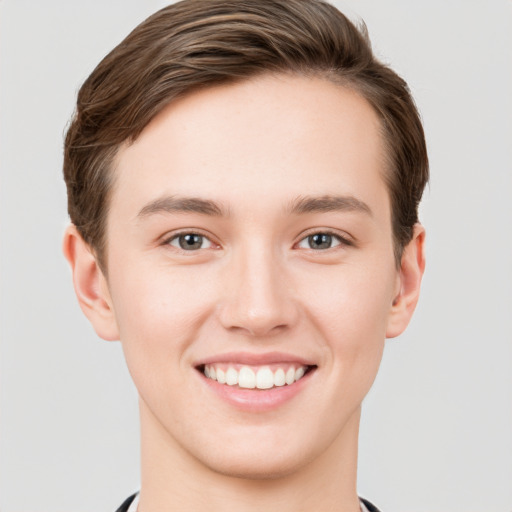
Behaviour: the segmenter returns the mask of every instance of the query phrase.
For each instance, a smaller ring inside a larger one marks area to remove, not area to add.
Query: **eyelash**
[[[163,241],[163,245],[167,245],[172,247],[181,253],[186,254],[197,252],[200,250],[208,249],[212,247],[203,248],[199,248],[198,250],[188,249],[184,249],[180,247],[172,245],[172,242],[176,240],[179,244],[180,237],[184,237],[188,235],[193,236],[201,237],[203,241],[207,241],[211,246],[216,245],[211,239],[210,237],[203,233],[196,231],[184,231],[175,233],[168,237]]]
[[[316,235],[326,235],[336,240],[339,244],[323,249],[314,249],[310,247],[305,249],[308,250],[318,252],[323,252],[331,250],[341,246],[347,247],[351,247],[355,245],[353,241],[347,237],[343,236],[337,232],[328,229],[320,230],[317,229],[308,233],[300,239],[296,246]]]
[[[196,231],[184,231],[174,234],[163,241],[163,245],[167,245],[172,247],[181,253],[188,254],[211,248],[211,246],[216,245],[206,234]],[[322,249],[315,249],[311,247],[303,248],[307,250],[317,252],[325,252],[340,246],[351,247],[355,245],[353,241],[331,230],[326,229],[324,230],[317,230],[309,232],[298,241],[294,246],[295,247],[305,241],[316,235],[327,235],[338,242],[336,245]],[[210,247],[194,249],[184,249],[181,247],[176,246],[171,243],[174,241],[179,241],[180,237],[188,236],[186,235],[201,237],[203,242],[205,240],[210,243]]]

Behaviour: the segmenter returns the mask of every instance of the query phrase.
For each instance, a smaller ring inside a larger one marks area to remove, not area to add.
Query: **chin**
[[[212,471],[218,474],[235,478],[251,480],[266,480],[279,479],[290,475],[309,464],[315,457],[315,446],[310,446],[291,436],[284,437],[279,435],[269,440],[266,436],[253,435],[243,439],[236,440],[236,436],[229,436],[224,440],[215,444],[203,445],[204,449],[199,453],[195,452],[196,457],[201,463]]]
[[[283,457],[270,457],[264,458],[256,454],[252,457],[244,457],[242,461],[241,457],[224,458],[221,460],[212,460],[204,461],[204,464],[212,471],[220,475],[238,479],[259,481],[270,480],[277,480],[286,477],[300,469],[301,465],[299,461]]]

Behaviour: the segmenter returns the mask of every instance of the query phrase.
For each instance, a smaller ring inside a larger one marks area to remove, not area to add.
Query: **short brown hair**
[[[201,88],[244,80],[260,74],[280,72],[322,77],[356,91],[370,103],[378,115],[387,152],[386,180],[390,195],[395,254],[399,264],[403,247],[411,240],[413,227],[418,220],[418,206],[428,178],[428,160],[422,124],[407,84],[397,74],[374,57],[365,27],[359,29],[332,5],[320,0],[184,0],[158,11],[138,26],[110,53],[103,59],[82,86],[78,94],[76,111],[67,132],[64,153],[64,175],[67,187],[69,215],[82,237],[94,250],[104,270],[105,230],[110,195],[115,177],[111,167],[120,144],[133,142],[150,121],[173,100]]]

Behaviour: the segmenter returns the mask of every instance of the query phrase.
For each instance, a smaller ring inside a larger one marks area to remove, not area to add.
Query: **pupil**
[[[188,234],[180,236],[179,241],[180,247],[185,250],[198,249],[202,246],[202,236],[195,234]]]
[[[322,233],[318,233],[308,237],[309,241],[310,247],[316,249],[326,249],[331,247],[332,241],[332,236],[328,234]]]

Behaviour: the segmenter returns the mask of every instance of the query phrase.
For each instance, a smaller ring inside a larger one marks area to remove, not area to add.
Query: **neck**
[[[360,512],[356,489],[357,447],[360,413],[358,408],[347,422],[346,427],[327,450],[315,459],[283,475],[266,478],[251,478],[222,474],[207,466],[178,445],[155,419],[141,399],[141,486],[139,512],[166,512],[170,510],[226,512],[254,512],[264,510],[268,512],[327,511]]]

